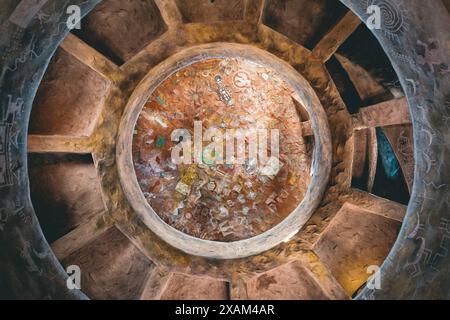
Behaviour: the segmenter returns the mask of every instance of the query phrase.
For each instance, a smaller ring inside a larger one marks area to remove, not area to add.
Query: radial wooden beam
[[[349,11],[331,30],[330,32],[326,34],[316,46],[313,50],[313,54],[322,61],[325,62],[329,60],[338,49],[345,41],[358,27],[361,23],[361,20],[353,12]]]
[[[171,271],[167,268],[159,266],[152,270],[144,286],[142,294],[139,300],[160,300],[162,295],[167,287],[169,281],[171,276]]]
[[[93,218],[88,222],[78,227],[66,235],[59,239],[54,242],[51,246],[53,251],[58,259],[62,260],[69,256],[86,245],[90,242],[96,239],[111,228],[103,223],[102,222],[103,214],[99,214]]]
[[[305,47],[292,40],[284,35],[269,27],[263,24],[259,24],[257,34],[259,45],[261,48],[271,53],[276,55],[287,62],[292,65],[302,65],[307,63],[307,61],[312,55],[311,51]]]
[[[352,175],[353,179],[360,179],[364,176],[368,155],[367,148],[368,150],[368,130],[358,130],[354,132],[354,150],[352,166]]]
[[[136,231],[134,226],[127,221],[119,221],[115,223],[115,227],[119,230],[139,249],[149,260],[154,261],[158,261],[162,262],[164,260],[158,258],[154,253],[150,247],[146,246],[146,240],[142,233],[138,235],[134,233]],[[128,213],[123,212],[119,215],[124,216]],[[148,232],[148,229],[140,229],[138,230]],[[165,263],[168,264],[170,263]]]
[[[378,161],[378,142],[375,128],[370,128],[372,129],[368,129],[368,172],[367,191],[372,192],[374,186]]]
[[[61,44],[61,48],[73,56],[81,62],[99,74],[103,77],[113,82],[117,81],[120,77],[120,68],[107,58],[73,34],[69,33],[65,40]]]
[[[155,2],[159,9],[162,17],[169,29],[175,29],[183,23],[182,18],[182,16],[176,3],[174,0],[155,0]]]
[[[362,179],[367,172],[368,174],[367,182],[366,185],[367,189],[370,193],[373,188],[376,172],[378,160],[378,143],[375,128],[371,128],[367,129],[354,131],[354,150],[352,168],[352,175],[354,179]]]
[[[32,135],[28,135],[28,153],[63,153],[84,154],[88,154],[92,152],[92,148],[90,140],[88,137],[78,137],[60,136]]]
[[[246,286],[247,281],[251,278],[247,275],[242,274],[238,273],[236,273],[232,275],[232,278],[229,287],[229,296],[230,300],[247,300],[249,299],[247,291],[247,284]]]
[[[343,288],[335,278],[327,266],[323,264],[319,257],[312,251],[308,251],[298,257],[304,267],[310,272],[314,280],[320,287],[325,295],[331,300],[346,300],[350,299],[350,298]]]
[[[383,127],[404,124],[410,124],[411,122],[408,103],[405,97],[400,99],[394,99],[371,106],[362,108],[358,114],[354,115],[353,120],[355,130],[359,130],[369,128]]]
[[[350,60],[344,56],[337,53],[336,52],[335,56],[347,73],[357,92],[362,101],[367,101],[371,99],[381,97],[386,95],[390,92],[377,81],[368,71],[361,66]]]
[[[261,23],[262,16],[264,8],[264,5],[266,0],[247,0],[245,11],[245,20],[249,23],[255,25]]]

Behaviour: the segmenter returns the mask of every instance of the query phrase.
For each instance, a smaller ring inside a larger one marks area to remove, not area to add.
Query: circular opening
[[[125,193],[133,208],[148,227],[171,245],[188,253],[207,257],[231,259],[252,255],[269,249],[292,237],[310,217],[320,201],[328,180],[331,164],[331,142],[326,116],[318,99],[311,87],[295,70],[274,56],[250,46],[225,44],[216,44],[187,49],[165,61],[150,72],[134,92],[127,107],[120,129],[117,154],[120,178]],[[303,122],[308,122],[312,128],[315,138],[305,138]]]
[[[304,137],[302,123],[310,120],[307,112],[294,97],[296,92],[272,69],[247,60],[233,58],[205,59],[188,66],[173,74],[156,88],[141,112],[135,127],[133,141],[133,163],[140,187],[149,204],[166,223],[182,232],[201,239],[228,242],[247,239],[268,231],[279,223],[298,207],[307,191],[310,179],[312,152],[312,137]]]

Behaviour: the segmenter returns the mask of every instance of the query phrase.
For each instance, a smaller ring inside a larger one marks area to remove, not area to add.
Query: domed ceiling
[[[0,148],[0,298],[28,299],[239,300],[309,300],[449,298],[449,184],[450,54],[450,3],[439,0],[342,0],[160,0],[48,1],[4,0],[0,12],[1,91]],[[368,8],[380,8],[381,26],[372,30]],[[83,19],[68,30],[77,7]],[[74,274],[79,276],[80,287],[73,287]]]

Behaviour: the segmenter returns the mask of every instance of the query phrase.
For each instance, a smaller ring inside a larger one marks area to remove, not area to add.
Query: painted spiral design
[[[382,21],[383,30],[390,33],[397,34],[402,32],[404,28],[405,23],[403,14],[399,7],[395,4],[390,1],[384,0],[372,0],[370,5],[375,5],[380,8]]]

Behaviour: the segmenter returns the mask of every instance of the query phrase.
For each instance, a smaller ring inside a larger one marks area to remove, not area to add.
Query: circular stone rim
[[[217,43],[190,47],[172,56],[155,67],[145,76],[135,89],[128,102],[120,124],[116,153],[116,157],[120,181],[125,195],[133,209],[148,228],[163,240],[172,246],[188,254],[209,258],[222,259],[237,259],[259,254],[291,239],[304,225],[310,218],[319,205],[328,184],[332,165],[332,150],[331,135],[326,114],[314,90],[304,77],[299,74],[292,66],[268,52],[249,45],[225,43]],[[200,239],[181,232],[163,221],[146,200],[138,182],[133,163],[132,154],[132,142],[134,129],[142,109],[157,87],[165,80],[182,69],[201,61],[222,58],[237,58],[245,59],[277,71],[279,76],[292,87],[311,118],[315,142],[312,163],[312,177],[305,196],[299,205],[287,217],[274,227],[258,235],[247,239],[231,242],[224,242]]]

